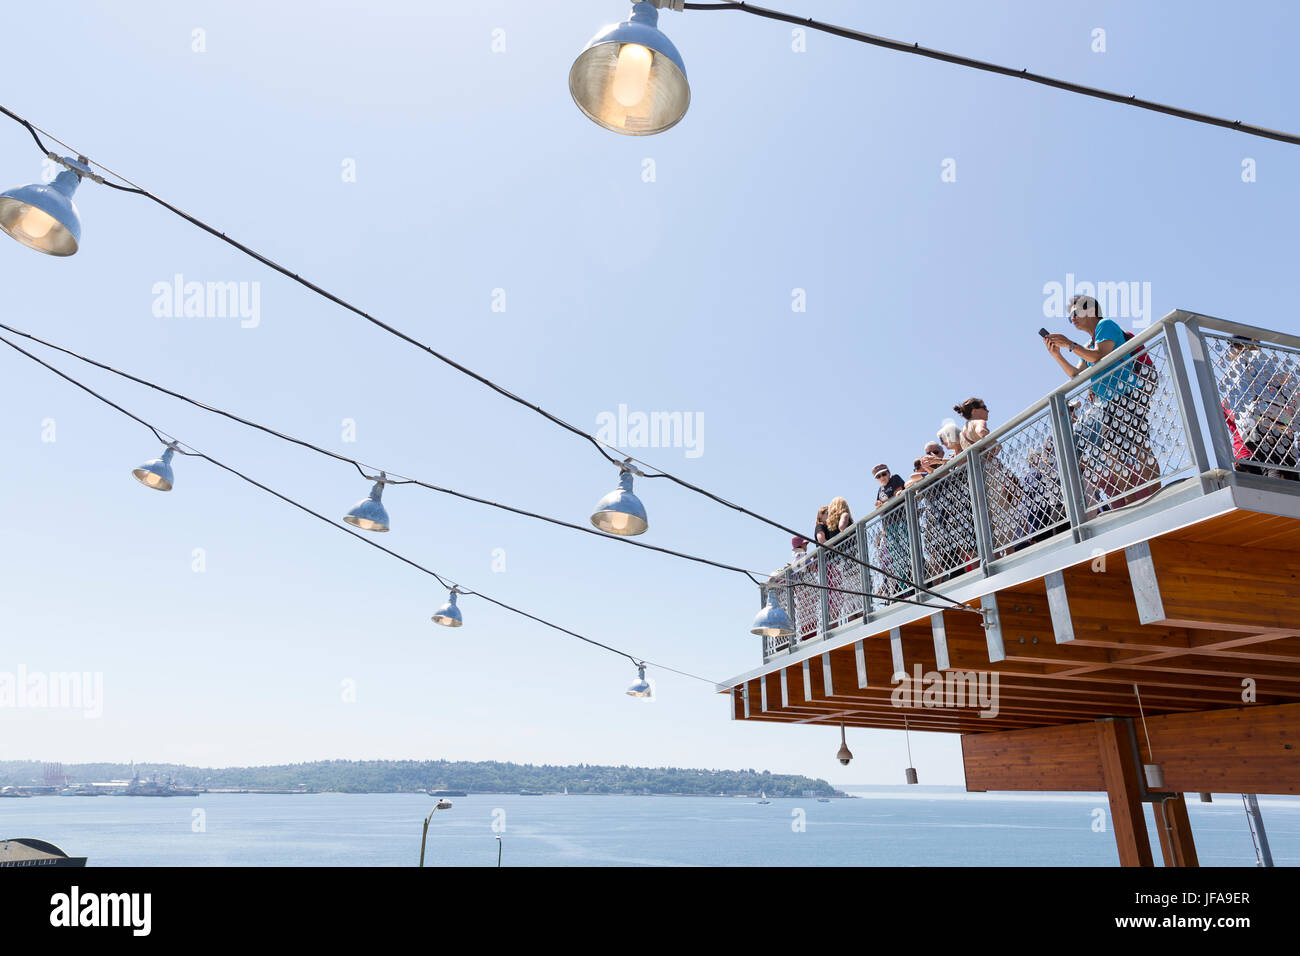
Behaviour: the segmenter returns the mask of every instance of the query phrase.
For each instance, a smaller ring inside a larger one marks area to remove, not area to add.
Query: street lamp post
[[[427,839],[428,828],[433,817],[437,810],[443,810],[452,808],[452,803],[447,800],[440,800],[435,806],[428,816],[424,819],[421,846],[419,866],[424,867],[425,854]]]

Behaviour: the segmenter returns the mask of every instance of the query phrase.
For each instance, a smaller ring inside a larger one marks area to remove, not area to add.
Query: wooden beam
[[[1098,791],[1106,789],[1097,743],[1097,732],[1093,723],[1077,723],[1054,728],[962,736],[962,748],[967,789],[971,791],[1005,790]]]
[[[1159,762],[1165,775],[1164,793],[1213,792],[1273,794],[1300,794],[1300,704],[1288,703],[1152,716],[1148,713],[1145,731],[1137,724],[1138,749],[1142,763]],[[1097,762],[1098,746],[1087,742],[1093,723],[1080,723],[1065,726],[984,734],[962,738],[968,790],[1100,790],[1106,788]]]
[[[1108,719],[1096,722],[1095,729],[1098,751],[1110,807],[1111,826],[1115,836],[1121,866],[1154,866],[1145,820],[1138,777],[1140,772],[1129,735],[1129,725],[1121,720]]]
[[[1138,735],[1143,762],[1159,762],[1164,770],[1166,792],[1216,792],[1270,794],[1300,794],[1300,704],[1292,703],[1268,706],[1258,705],[1194,713],[1171,714],[1147,718],[1147,730],[1151,739],[1149,751],[1144,733]]]
[[[1225,549],[1172,539],[1154,539],[1127,550],[1138,553],[1142,563],[1141,588],[1147,595],[1143,623],[1162,623],[1188,627],[1253,632],[1292,628],[1300,615],[1300,553],[1235,545]],[[1137,596],[1140,580],[1134,576],[1134,589]],[[1148,590],[1153,582],[1157,592],[1152,596]],[[1130,574],[1135,569],[1130,557]]]

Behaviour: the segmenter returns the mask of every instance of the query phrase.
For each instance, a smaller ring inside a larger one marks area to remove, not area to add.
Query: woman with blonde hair
[[[829,626],[837,626],[845,621],[840,619],[847,613],[850,596],[843,591],[844,574],[843,565],[847,559],[823,551],[826,560],[827,584],[831,589],[828,593],[830,616]],[[828,506],[826,518],[826,539],[820,543],[835,537],[853,525],[853,519],[846,500],[842,497],[834,497]],[[843,542],[836,547],[844,548]]]
[[[830,503],[828,511],[827,526],[833,536],[846,529],[854,523],[848,504],[843,497],[834,497]]]

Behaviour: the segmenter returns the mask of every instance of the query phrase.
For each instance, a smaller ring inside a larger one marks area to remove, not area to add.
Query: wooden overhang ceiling
[[[1300,519],[1237,509],[1035,579],[992,592],[975,603],[996,608],[1001,632],[992,639],[975,614],[949,610],[899,626],[869,632],[875,622],[862,628],[858,639],[797,662],[773,660],[764,672],[730,688],[732,715],[737,720],[835,725],[971,734],[1065,725],[1111,717],[1139,717],[1136,682],[1146,716],[1300,702]],[[923,678],[903,686],[892,680],[898,670],[914,677]],[[996,674],[996,708],[988,705]]]

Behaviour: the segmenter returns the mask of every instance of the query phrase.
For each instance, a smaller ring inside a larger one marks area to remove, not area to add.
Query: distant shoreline
[[[823,779],[751,769],[719,769],[593,765],[520,764],[500,761],[396,760],[347,761],[335,760],[266,766],[217,768],[161,763],[90,763],[70,764],[0,760],[0,788],[9,787],[27,795],[81,790],[95,796],[125,789],[132,779],[154,782],[149,792],[134,795],[170,796],[156,791],[174,788],[186,791],[279,794],[324,793],[426,793],[442,791],[482,794],[534,796],[546,794],[704,796],[730,798],[829,797],[846,795]]]

